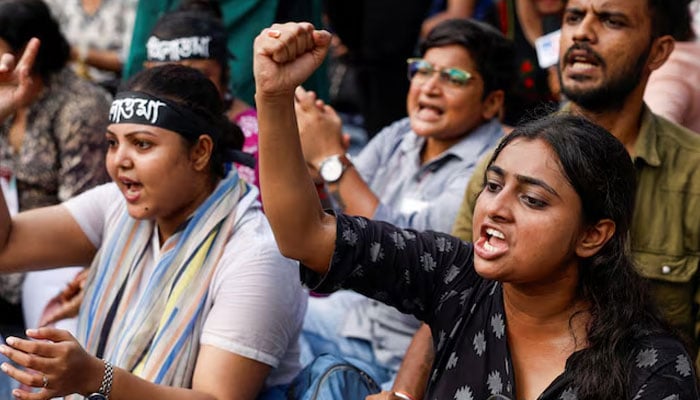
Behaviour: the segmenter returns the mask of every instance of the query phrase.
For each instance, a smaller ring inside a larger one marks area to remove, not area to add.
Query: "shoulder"
[[[262,279],[271,280],[275,283],[284,284],[298,279],[297,263],[283,256],[280,252],[267,219],[263,213],[260,204],[257,200],[257,191],[251,191],[241,199],[236,211],[236,220],[232,231],[229,235],[220,264],[220,270],[216,273],[223,279],[236,279],[242,275],[251,276],[256,276]]]
[[[633,351],[631,362],[632,391],[639,399],[654,398],[660,398],[676,395],[672,398],[685,399],[687,394],[697,395],[695,376],[693,372],[693,363],[690,356],[681,342],[674,337],[667,335],[655,335],[641,338]]]
[[[655,121],[656,133],[658,138],[659,150],[662,152],[681,150],[685,152],[684,156],[692,160],[700,161],[700,135],[689,130],[659,115],[654,114],[653,117]]]

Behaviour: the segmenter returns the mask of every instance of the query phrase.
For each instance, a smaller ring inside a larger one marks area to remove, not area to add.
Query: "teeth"
[[[577,61],[572,64],[572,69],[584,69],[592,67],[596,66],[595,65],[591,63]]]
[[[485,242],[483,246],[485,250],[490,251],[488,252],[493,252],[497,249],[488,242]]]
[[[493,237],[495,237],[501,239],[505,239],[505,237],[503,233],[499,231],[492,228],[487,228],[486,231],[487,234]]]

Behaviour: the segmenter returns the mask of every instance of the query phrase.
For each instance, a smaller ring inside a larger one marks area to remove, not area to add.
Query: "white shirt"
[[[213,304],[209,313],[204,318],[204,325],[200,343],[208,345],[270,365],[273,369],[266,381],[266,387],[289,383],[300,370],[298,339],[306,306],[306,296],[299,282],[297,263],[281,256],[266,218],[257,200],[257,190],[253,188],[239,201],[234,229],[228,241],[209,288]],[[104,233],[104,223],[110,209],[120,202],[125,201],[116,184],[111,183],[99,186],[63,203],[92,243],[99,249]],[[155,265],[160,251],[148,252],[149,261]]]

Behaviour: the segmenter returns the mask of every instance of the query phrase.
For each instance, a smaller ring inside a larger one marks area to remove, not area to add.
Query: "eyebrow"
[[[561,198],[557,191],[549,185],[542,180],[525,175],[515,174],[516,180],[521,184],[538,186],[542,188],[556,197]],[[490,165],[487,170],[496,174],[501,177],[505,177],[507,174],[503,169],[495,165]]]
[[[152,136],[157,136],[152,132],[144,130],[133,130],[135,131],[130,131],[124,134],[126,137],[135,135],[136,134],[146,134]],[[119,136],[114,132],[106,128],[106,132],[112,135],[117,136]]]

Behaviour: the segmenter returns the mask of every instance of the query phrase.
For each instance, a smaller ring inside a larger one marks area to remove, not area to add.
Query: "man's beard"
[[[572,89],[565,86],[560,72],[559,75],[560,85],[562,93],[571,101],[583,109],[595,112],[617,111],[621,109],[627,98],[637,87],[641,81],[645,65],[651,50],[651,43],[633,64],[616,76],[611,78],[599,86],[588,89]],[[577,46],[579,49],[584,48],[591,53],[599,60],[601,68],[605,68],[606,64],[602,58],[585,44]],[[573,45],[567,52],[572,51]],[[568,59],[565,55],[564,61]]]

